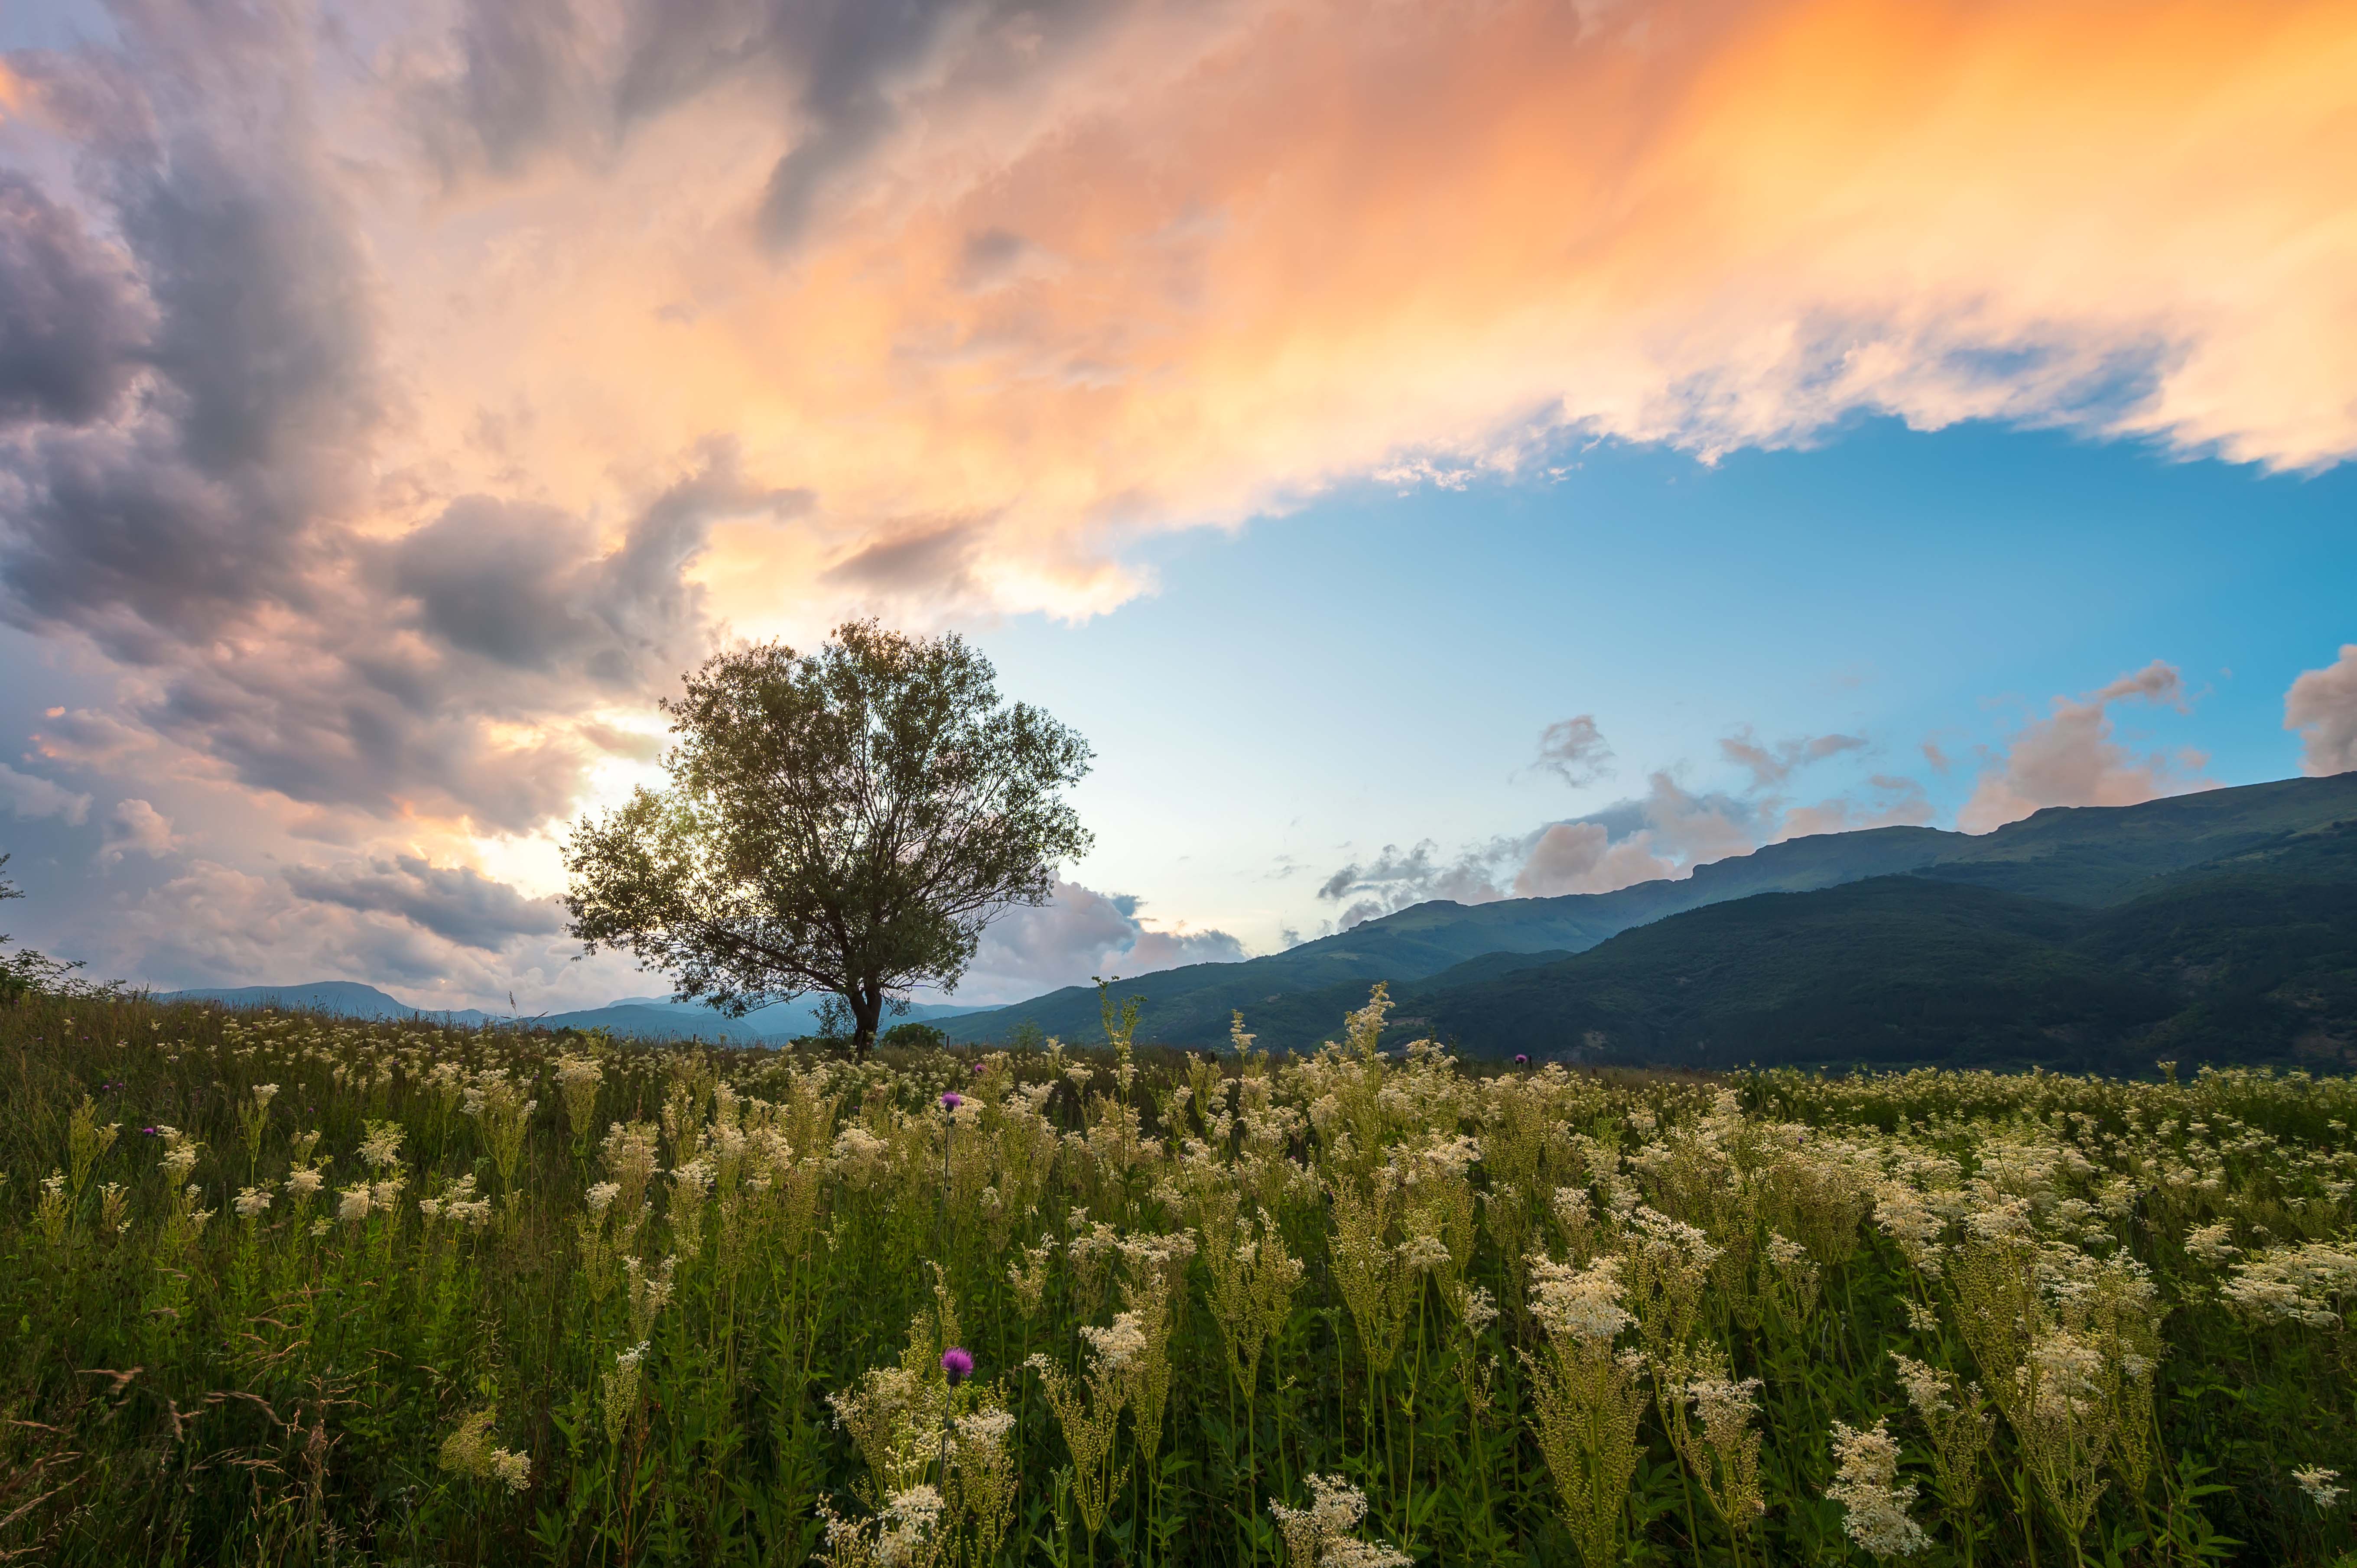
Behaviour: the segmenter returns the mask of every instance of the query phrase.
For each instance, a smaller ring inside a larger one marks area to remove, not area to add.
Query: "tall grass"
[[[1105,1049],[845,1059],[32,996],[0,1011],[0,1558],[53,1563],[2348,1563],[2357,1445],[2350,1334],[2357,1083],[2240,1072],[2139,1083],[2037,1074],[1695,1079],[1468,1069],[1428,1045],[1381,1050],[1381,995],[1314,1059]]]

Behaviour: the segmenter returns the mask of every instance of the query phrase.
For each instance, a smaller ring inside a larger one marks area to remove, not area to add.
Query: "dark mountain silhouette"
[[[2060,1064],[2074,1054],[2142,1051],[2146,1039],[2194,1038],[2242,1052],[2292,1052],[2285,1029],[2327,1057],[2340,1036],[2329,1001],[2305,1024],[2237,1002],[2234,1024],[2171,1024],[2184,1006],[2225,1006],[2186,993],[2184,975],[2239,975],[2233,984],[2256,984],[2255,952],[2289,950],[2235,920],[2271,920],[2311,945],[2348,940],[2318,888],[2341,886],[2339,825],[2357,822],[2357,773],[2208,791],[2127,807],[2050,809],[1984,836],[1900,827],[1798,839],[1699,868],[1691,876],[1600,894],[1481,904],[1426,903],[1267,958],[1161,972],[1117,986],[1146,1000],[1142,1038],[1185,1046],[1222,1046],[1236,1010],[1265,1047],[1305,1049],[1329,1036],[1376,981],[1391,983],[1403,1026],[1456,1040],[1467,1051],[1652,1061],[1943,1059],[1964,1048]],[[946,1026],[955,1038],[999,1043],[1029,1027],[1081,1043],[1102,1038],[1095,992],[1076,986]],[[1710,960],[1717,943],[1742,944],[1754,960]],[[1640,1007],[1636,990],[1664,990]]]

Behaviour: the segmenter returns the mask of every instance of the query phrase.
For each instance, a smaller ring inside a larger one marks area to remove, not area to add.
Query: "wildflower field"
[[[2344,1477],[2357,1477],[2357,1352],[2341,1319],[2356,1292],[2357,1083],[2240,1071],[2145,1082],[1932,1071],[1838,1079],[1775,1072],[1704,1079],[1467,1068],[1424,1043],[1384,1049],[1381,994],[1315,1058],[1130,1050],[1135,1016],[1107,1015],[1114,1047],[830,1058],[32,996],[0,1012],[0,1558],[42,1563],[2357,1563]]]

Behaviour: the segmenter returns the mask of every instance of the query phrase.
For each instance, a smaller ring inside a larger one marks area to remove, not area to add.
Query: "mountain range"
[[[2130,1070],[2155,1059],[2303,1063],[2325,1070],[2357,1065],[2357,773],[2200,792],[2123,808],[2051,808],[1984,835],[1895,827],[1803,838],[1617,892],[1479,904],[1426,903],[1263,959],[1163,971],[1118,986],[1145,1002],[1140,1038],[1189,1047],[1224,1045],[1234,1012],[1267,1047],[1301,1050],[1329,1037],[1378,980],[1391,985],[1397,1037],[1428,1034],[1471,1056],[1719,1068],[1745,1063],[2025,1065]],[[998,1044],[1036,1030],[1079,1043],[1103,1039],[1095,991],[1073,987],[944,1026],[956,1039]]]
[[[704,1005],[674,1002],[665,997],[627,997],[602,1007],[534,1015],[491,1014],[476,1009],[445,1012],[413,1007],[372,986],[354,982],[318,982],[295,985],[186,990],[160,994],[159,1001],[210,1001],[234,1007],[304,1009],[363,1019],[413,1019],[474,1026],[500,1024],[554,1029],[604,1030],[615,1036],[653,1040],[696,1038],[748,1045],[782,1042],[819,1033],[819,998],[802,997],[731,1019]],[[912,1004],[905,1015],[887,1022],[932,1022],[967,1015],[976,1010],[950,1004]]]
[[[1222,1047],[1236,1013],[1266,1048],[1314,1049],[1381,981],[1391,986],[1394,1038],[1430,1035],[1469,1056],[1634,1065],[2035,1065],[2086,1070],[2143,1070],[2156,1059],[2306,1065],[2325,1071],[2357,1067],[2357,773],[2217,789],[2123,807],[2050,808],[1984,835],[1900,826],[1801,838],[1696,868],[1690,875],[1601,893],[1480,903],[1426,902],[1261,959],[1159,971],[1117,985],[1143,1002],[1142,1042]],[[776,1043],[816,1033],[818,999],[806,997],[736,1019],[663,997],[624,997],[607,1006],[534,1017],[416,1009],[365,983],[326,983],[170,993],[165,999],[316,1009],[343,1015],[598,1029],[637,1038]],[[938,1026],[961,1043],[997,1045],[1049,1034],[1080,1045],[1103,1041],[1097,992],[1076,985],[1000,1008],[916,1004],[905,1017]]]

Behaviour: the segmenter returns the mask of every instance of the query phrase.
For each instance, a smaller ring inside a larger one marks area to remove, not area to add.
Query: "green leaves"
[[[565,849],[574,932],[590,948],[621,947],[673,976],[679,992],[732,1015],[816,990],[842,999],[863,1047],[873,1041],[883,1007],[916,983],[951,989],[972,959],[984,926],[1009,907],[1046,902],[1060,862],[1083,854],[1092,841],[1060,792],[1087,772],[1087,744],[1037,708],[1000,703],[990,665],[956,634],[911,639],[870,622],[846,623],[814,654],[771,643],[720,654],[687,679],[683,695],[664,704],[674,722],[666,789],[642,789],[600,822],[582,821]]]

